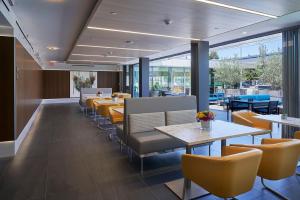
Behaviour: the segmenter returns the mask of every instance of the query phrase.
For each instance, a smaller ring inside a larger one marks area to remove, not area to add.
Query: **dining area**
[[[128,160],[132,165],[132,160],[139,159],[140,176],[144,178],[150,171],[144,162],[150,158],[172,152],[181,152],[181,162],[182,178],[163,183],[178,199],[193,199],[213,195],[224,199],[233,198],[253,190],[256,178],[260,178],[262,188],[269,191],[274,197],[281,199],[290,199],[267,184],[274,181],[298,175],[297,168],[300,155],[300,133],[296,132],[294,138],[287,138],[283,135],[274,137],[273,128],[275,127],[282,131],[281,126],[287,126],[300,127],[300,119],[288,117],[280,114],[262,115],[249,110],[241,110],[232,112],[232,122],[217,120],[214,111],[207,111],[197,112],[196,97],[192,96],[174,97],[151,97],[137,98],[123,97],[121,92],[107,97],[91,97],[86,99],[87,112],[83,112],[87,117],[96,122],[97,127],[103,132],[112,144],[117,143],[120,148],[120,153],[128,155]],[[196,148],[207,149],[205,155],[197,153]],[[241,143],[231,143],[236,138],[244,138]],[[216,147],[219,143],[219,151],[212,151],[212,146]],[[248,138],[252,137],[252,143]],[[280,128],[276,125],[280,123]]]

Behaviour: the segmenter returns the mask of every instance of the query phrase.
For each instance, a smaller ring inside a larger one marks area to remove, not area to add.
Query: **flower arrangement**
[[[215,119],[215,114],[213,112],[209,111],[201,111],[203,112],[199,112],[196,114],[196,118],[198,122],[201,121],[210,121]]]

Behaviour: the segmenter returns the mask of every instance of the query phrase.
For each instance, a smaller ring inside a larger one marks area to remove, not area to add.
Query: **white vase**
[[[201,125],[202,129],[206,130],[210,130],[211,128],[211,121],[201,121]]]

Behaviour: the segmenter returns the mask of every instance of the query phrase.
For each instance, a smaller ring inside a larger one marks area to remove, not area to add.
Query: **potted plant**
[[[209,130],[211,127],[211,121],[215,119],[215,114],[213,112],[209,111],[201,111],[203,112],[198,112],[196,115],[196,117],[197,121],[201,123],[201,127],[204,129]]]
[[[158,97],[159,95],[159,94],[161,87],[157,81],[152,87],[151,96],[154,97]]]

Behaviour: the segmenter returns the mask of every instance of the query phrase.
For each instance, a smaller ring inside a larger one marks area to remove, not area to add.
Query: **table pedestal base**
[[[166,186],[176,195],[181,199],[184,199],[184,193],[183,195],[184,187],[184,178],[172,181],[165,183]],[[191,185],[190,199],[193,199],[208,195],[210,194],[210,193],[199,186],[192,182]]]

